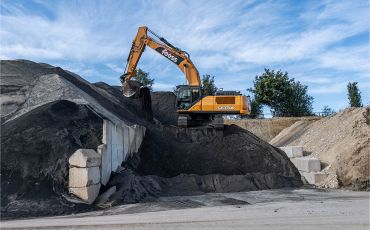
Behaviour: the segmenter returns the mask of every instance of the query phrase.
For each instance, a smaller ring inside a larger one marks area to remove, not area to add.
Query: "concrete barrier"
[[[84,167],[89,167],[100,166],[101,162],[101,158],[100,157],[96,152],[95,150],[89,149],[78,149],[73,153],[69,159],[69,164],[70,166],[83,168]]]
[[[75,151],[69,159],[69,163],[70,167],[69,172],[69,192],[75,195],[84,201],[90,204],[95,200],[99,193],[100,188],[101,184],[101,175],[100,171],[101,159],[100,155],[91,149],[80,149]]]
[[[86,187],[92,185],[100,184],[100,171],[99,167],[79,168],[75,167],[71,167],[69,170],[69,186],[72,187]]]
[[[286,146],[282,147],[279,147],[279,149],[280,149],[286,153],[289,158],[302,157],[303,155],[303,147],[301,146]]]
[[[296,167],[299,171],[308,172],[317,172],[321,170],[320,161],[319,159],[313,158],[309,158],[301,157],[299,158],[292,158],[290,159],[291,161]]]
[[[107,185],[111,175],[111,173],[117,171],[125,160],[126,161],[129,156],[138,151],[145,135],[145,127],[137,125],[126,126],[123,122],[117,124],[105,119],[103,121],[103,135],[102,140],[103,144],[98,146],[97,152],[91,149],[81,149],[76,151],[69,159],[70,164],[69,187],[70,192],[81,198],[83,200],[89,203],[92,203],[99,193],[100,184]]]

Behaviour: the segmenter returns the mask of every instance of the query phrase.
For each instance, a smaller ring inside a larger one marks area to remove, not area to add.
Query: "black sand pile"
[[[152,92],[151,94],[152,108],[153,114],[155,118],[165,125],[177,125],[177,113],[175,108],[176,104],[176,97],[174,93],[170,92]]]
[[[99,105],[101,110],[108,111],[125,121],[140,124],[147,124],[146,113],[141,109],[139,100],[128,99],[120,96],[119,89],[101,84],[94,85],[74,74],[57,67],[24,60],[0,62],[1,95],[1,217],[12,217],[46,215],[53,215],[93,209],[93,207],[85,205],[72,203],[62,197],[68,194],[68,159],[77,149],[84,148],[96,149],[101,144],[102,134],[103,116],[99,112]]]
[[[103,120],[85,105],[78,105],[69,101],[56,101],[39,107],[17,118],[1,125],[1,210],[2,216],[26,216],[60,214],[77,210],[92,209],[85,205],[70,204],[62,199],[61,194],[68,194],[68,157],[79,148],[90,148],[95,149],[101,142]]]
[[[108,186],[116,186],[118,191],[110,199],[116,203],[129,203],[152,199],[158,196],[170,196],[193,195],[211,192],[236,192],[287,187],[297,187],[302,185],[300,175],[285,154],[249,132],[236,126],[226,126],[224,131],[217,131],[212,128],[197,128],[187,129],[170,126],[157,126],[151,125],[148,129],[139,153],[129,160],[125,166],[130,170],[125,170],[113,176]]]
[[[3,104],[1,129],[1,217],[11,217],[60,214],[88,210],[93,207],[74,203],[65,198],[68,175],[67,159],[78,148],[96,148],[100,143],[103,117],[99,111],[108,111],[126,122],[145,125],[147,132],[139,152],[125,163],[126,170],[113,174],[107,186],[102,188],[101,192],[115,185],[118,191],[113,194],[110,201],[116,204],[137,202],[169,195],[188,195],[209,192],[231,192],[297,186],[301,186],[300,175],[285,154],[248,132],[235,126],[228,126],[222,131],[217,131],[212,128],[203,127],[186,129],[174,126],[177,119],[174,94],[169,92],[153,93],[152,98],[153,115],[160,124],[149,121],[152,115],[143,105],[142,101],[122,97],[120,88],[101,83],[91,84],[73,73],[45,64],[40,64],[28,61],[1,61],[1,95]]]

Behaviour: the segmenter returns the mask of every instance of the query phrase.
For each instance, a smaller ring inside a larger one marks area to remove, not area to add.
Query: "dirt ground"
[[[229,193],[212,193],[196,196],[174,197],[163,197],[157,202],[142,203],[117,206],[107,210],[84,213],[71,216],[64,216],[8,221],[1,221],[2,229],[115,229],[247,229],[305,229],[309,230],[314,229],[332,230],[345,229],[369,229],[369,197],[367,192],[358,192],[334,190],[299,189],[285,189],[283,190],[267,190],[251,192]]]

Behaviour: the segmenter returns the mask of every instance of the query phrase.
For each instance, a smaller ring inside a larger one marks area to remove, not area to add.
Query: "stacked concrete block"
[[[118,170],[123,162],[134,153],[137,152],[143,140],[145,133],[145,127],[137,125],[129,126],[125,126],[123,122],[118,125],[108,120],[103,120],[103,136],[102,140],[103,144],[98,146],[97,151],[89,149],[79,149],[69,159],[70,166],[69,175],[69,188],[70,192],[87,202],[92,203],[98,195],[101,184],[107,185],[112,171],[114,172]]]
[[[329,175],[328,173],[318,172],[301,172],[301,174],[306,180],[309,184],[313,184],[317,185],[324,181]]]
[[[296,167],[299,171],[308,172],[317,172],[321,170],[320,162],[321,161],[315,158],[311,158],[301,157],[299,158],[291,158],[291,161]]]
[[[306,181],[310,184],[313,184],[318,185],[324,181],[329,175],[328,173],[320,172],[321,171],[321,167],[320,160],[315,158],[303,157],[303,147],[301,146],[285,146],[283,147],[279,147],[281,150],[285,152],[290,159],[291,161],[300,172],[305,181]]]
[[[69,163],[70,167],[69,172],[69,189],[70,193],[74,194],[82,200],[90,204],[94,202],[99,193],[101,180],[100,175],[100,171],[101,159],[99,154],[95,151],[91,149],[80,149],[75,151],[69,159]]]
[[[279,147],[280,149],[286,153],[289,158],[302,157],[303,155],[303,147],[301,146],[286,146],[284,147]]]

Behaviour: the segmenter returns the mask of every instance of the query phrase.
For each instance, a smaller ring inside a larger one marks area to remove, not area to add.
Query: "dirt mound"
[[[261,119],[243,119],[237,120],[235,119],[225,120],[225,124],[234,124],[251,132],[260,138],[268,142],[278,135],[281,131],[290,126],[298,122],[303,122],[301,123],[309,124],[320,119],[319,117],[277,117],[279,118]]]
[[[103,120],[98,116],[85,105],[78,105],[69,101],[62,100],[49,103],[41,106],[21,116],[6,123],[1,126],[1,194],[2,216],[11,216],[14,212],[18,216],[35,213],[39,215],[61,214],[67,211],[72,212],[74,209],[72,204],[68,205],[60,196],[68,193],[67,189],[68,183],[68,159],[73,152],[80,148],[89,148],[96,149],[101,144]],[[88,209],[82,205],[80,208]],[[53,208],[49,208],[51,203]]]
[[[300,186],[302,184],[299,173],[284,153],[263,141],[251,133],[236,126],[228,126],[222,131],[217,131],[212,128],[195,128],[187,129],[170,126],[159,126],[153,125],[148,127],[147,132],[139,153],[129,160],[125,166],[132,170],[125,170],[114,176],[108,187],[116,186],[119,191],[112,196],[111,200],[119,203],[132,202],[142,199],[151,199],[156,196],[183,195],[191,195],[212,192],[232,192]]]
[[[89,148],[96,149],[101,142],[103,118],[114,119],[118,118],[128,123],[143,124],[148,123],[145,112],[141,107],[140,101],[136,100],[123,98],[116,87],[101,84],[93,85],[75,74],[50,65],[36,63],[25,60],[17,60],[15,61],[1,61],[0,77],[1,81],[1,190],[1,216],[20,216],[24,212],[33,215],[59,214],[63,212],[70,212],[91,207],[81,205],[77,206],[62,198],[60,194],[67,194],[68,164],[68,159],[75,150],[81,148]],[[51,199],[55,201],[50,210]]]
[[[124,121],[144,125],[147,123],[145,116],[146,112],[142,110],[141,101],[137,99],[132,99],[124,98],[118,94],[117,87],[113,87],[99,83],[95,85],[90,83],[74,73],[64,70],[60,67],[56,67],[45,64],[41,64],[25,60],[0,60],[1,70],[0,74],[1,80],[1,103],[2,107],[1,114],[1,123],[2,123],[20,116],[44,104],[58,100],[67,100],[72,101],[78,104],[89,104],[89,106],[100,114],[109,118],[113,115]]]
[[[342,186],[350,186],[354,189],[369,189],[369,140],[368,138],[370,107],[365,108],[350,108],[332,116],[324,118],[311,124],[297,123],[283,131],[270,142],[272,144],[276,146],[291,145],[300,145],[313,156],[319,158],[328,167],[324,170],[337,173],[339,181]]]
[[[177,118],[178,116],[176,110],[176,97],[174,93],[170,92],[151,92],[152,108],[154,117],[158,120],[163,124],[168,125],[177,125]]]

